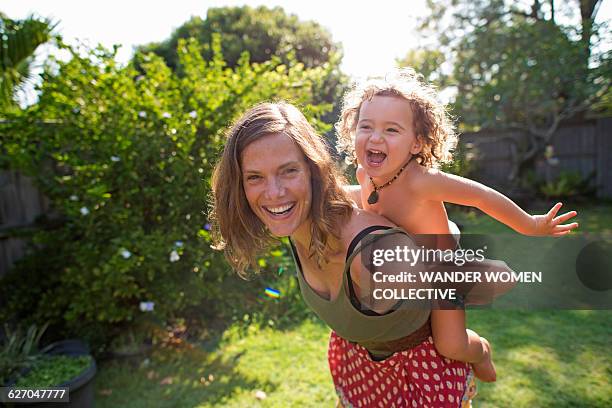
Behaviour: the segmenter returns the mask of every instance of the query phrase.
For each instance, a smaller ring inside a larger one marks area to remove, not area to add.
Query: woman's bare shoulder
[[[380,215],[358,208],[354,208],[353,214],[348,222],[344,227],[342,233],[341,238],[343,246],[347,247],[355,236],[361,231],[371,226],[381,226],[396,227],[396,225],[386,218]]]

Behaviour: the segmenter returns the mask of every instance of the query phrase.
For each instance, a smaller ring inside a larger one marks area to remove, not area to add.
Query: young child
[[[438,165],[452,160],[451,152],[458,140],[444,105],[439,102],[433,88],[423,83],[414,70],[404,68],[382,78],[371,79],[356,87],[345,96],[340,120],[336,125],[339,149],[358,162],[357,177],[360,186],[349,186],[354,201],[366,209],[382,215],[412,234],[451,234],[444,202],[476,207],[522,234],[564,236],[579,225],[575,223],[562,224],[577,214],[573,211],[557,216],[562,203],[558,203],[545,215],[530,215],[501,193],[474,181],[437,170]],[[435,347],[443,356],[472,364],[475,375],[483,381],[495,381],[496,376],[489,342],[465,327],[465,312],[461,310],[432,310],[431,321]]]

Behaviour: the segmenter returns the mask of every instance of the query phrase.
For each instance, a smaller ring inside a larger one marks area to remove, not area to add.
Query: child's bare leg
[[[434,340],[434,345],[440,354],[448,358],[473,364],[475,375],[483,381],[495,381],[496,376],[494,366],[491,357],[491,349],[489,343],[483,338],[473,331],[465,329],[465,311],[461,310],[432,310],[431,318],[432,320],[432,333]]]
[[[481,337],[481,341],[482,341],[485,348],[485,356],[480,362],[472,364],[475,376],[482,381],[487,382],[492,382],[496,381],[496,372],[494,364],[492,358],[492,352],[491,347],[489,343],[486,339]],[[468,332],[472,330],[467,329]],[[473,334],[477,336],[476,332]]]

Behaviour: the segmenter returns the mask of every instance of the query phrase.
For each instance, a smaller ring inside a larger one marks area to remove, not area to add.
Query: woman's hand
[[[580,226],[576,221],[569,224],[562,224],[566,221],[576,216],[578,212],[572,211],[556,216],[563,203],[559,203],[555,204],[547,214],[541,215],[532,215],[533,223],[533,231],[527,235],[540,236],[560,236],[568,234],[572,230]]]

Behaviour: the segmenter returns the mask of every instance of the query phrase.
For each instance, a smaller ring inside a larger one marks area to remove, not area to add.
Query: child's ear
[[[417,136],[416,139],[416,140],[413,145],[411,150],[411,154],[416,154],[420,153],[423,147],[423,140],[421,136]]]

